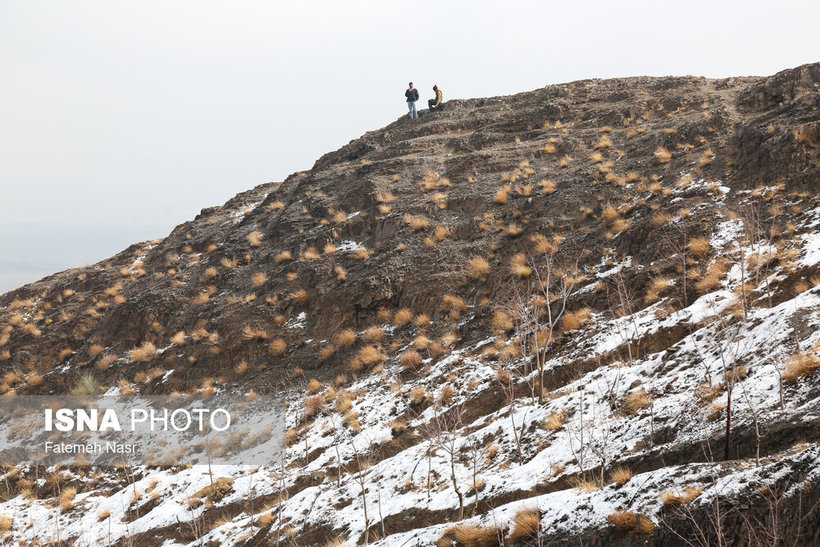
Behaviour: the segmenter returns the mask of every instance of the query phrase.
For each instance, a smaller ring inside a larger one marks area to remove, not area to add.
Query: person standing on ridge
[[[413,83],[411,81],[409,84],[409,88],[406,90],[405,95],[409,110],[410,115],[410,119],[417,119],[418,117],[416,106],[416,102],[419,98],[418,90],[413,87]]]
[[[433,85],[433,89],[435,93],[435,98],[428,100],[428,106],[430,113],[435,109],[441,110],[441,104],[443,97],[442,91],[438,89],[437,85]]]

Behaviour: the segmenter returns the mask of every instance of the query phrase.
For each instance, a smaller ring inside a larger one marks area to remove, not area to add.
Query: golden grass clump
[[[291,252],[289,251],[284,251],[282,252],[277,254],[274,259],[276,263],[281,263],[292,260],[293,257]]]
[[[60,493],[58,503],[62,511],[66,511],[70,510],[74,506],[73,501],[77,493],[77,489],[73,487],[68,487],[63,489]]]
[[[660,495],[661,502],[666,507],[674,507],[689,504],[703,493],[703,490],[699,487],[686,487],[681,492],[670,490],[664,490]]]
[[[566,419],[566,415],[563,411],[559,411],[550,413],[545,420],[542,425],[543,428],[549,431],[556,431],[562,428],[564,424]]]
[[[105,349],[103,345],[99,344],[92,344],[89,348],[88,353],[89,357],[93,359],[94,358],[101,354],[104,350]]]
[[[610,140],[606,135],[602,135],[599,141],[595,144],[594,148],[597,149],[604,149],[609,148],[612,144]]]
[[[336,265],[334,269],[334,272],[338,281],[344,281],[346,278],[347,273],[345,269],[340,265]]]
[[[425,401],[427,397],[426,389],[422,386],[417,386],[409,392],[408,396],[412,404],[418,405]]]
[[[617,209],[610,204],[607,204],[602,211],[601,215],[603,219],[609,221],[613,221],[619,218],[620,214],[618,213]]]
[[[597,491],[601,489],[601,487],[598,482],[580,477],[573,477],[569,479],[570,486],[582,493],[589,493]]]
[[[820,367],[820,357],[813,353],[803,352],[792,356],[788,359],[782,376],[784,381],[788,383],[793,383],[811,375]]]
[[[409,225],[415,231],[421,231],[429,227],[430,222],[426,217],[416,215],[406,214],[404,218],[405,223]]]
[[[260,247],[262,239],[262,235],[259,231],[254,231],[247,236],[248,241],[252,247]]]
[[[498,190],[497,190],[493,198],[494,203],[501,205],[506,204],[508,200],[510,192],[510,187],[506,186]]]
[[[652,303],[656,302],[660,299],[660,295],[671,286],[671,279],[667,277],[657,277],[651,279],[645,300],[648,303]]]
[[[702,257],[706,256],[710,251],[711,247],[709,238],[703,237],[697,237],[692,239],[689,243],[689,250],[697,256]]]
[[[656,227],[660,227],[665,225],[671,222],[674,218],[668,213],[663,211],[655,212],[651,219],[652,226]]]
[[[660,163],[663,164],[669,163],[673,155],[664,147],[660,147],[655,151],[655,155]]]
[[[372,343],[379,343],[384,340],[386,334],[383,328],[377,326],[373,326],[365,330],[363,337],[367,342]]]
[[[467,547],[491,547],[502,545],[504,531],[495,527],[483,527],[472,524],[465,524],[461,523],[447,529],[436,543],[436,547],[451,547],[454,541],[456,545]]]
[[[345,329],[336,334],[335,338],[335,342],[339,347],[346,348],[351,346],[355,343],[357,335],[353,330],[349,329]]]
[[[695,289],[701,293],[705,293],[721,287],[721,281],[725,275],[728,269],[729,261],[725,259],[718,259],[710,265],[708,271],[700,280],[695,283]]]
[[[261,272],[257,272],[257,273],[253,275],[251,279],[253,287],[260,287],[267,282],[267,277],[265,273]]]
[[[512,275],[519,278],[528,278],[532,273],[532,268],[528,264],[526,255],[522,253],[518,253],[512,257],[511,261],[510,270]]]
[[[423,313],[416,316],[414,320],[414,325],[419,328],[422,329],[430,325],[431,321],[430,317],[426,314]]]
[[[620,466],[613,469],[610,473],[610,480],[611,482],[622,486],[631,479],[633,475],[632,471],[625,467]]]
[[[389,357],[381,351],[376,345],[368,345],[363,347],[362,347],[357,356],[358,360],[365,366],[373,366],[382,363]]]
[[[567,332],[577,330],[589,321],[592,313],[590,309],[584,308],[573,312],[566,312],[562,318],[561,323],[562,329]]]
[[[423,335],[420,335],[415,338],[413,342],[413,346],[418,350],[423,350],[428,349],[430,345],[430,341],[428,337]]]
[[[320,392],[324,387],[322,383],[315,379],[311,379],[308,383],[307,390],[309,394],[314,395]]]
[[[277,356],[282,354],[286,351],[287,347],[287,343],[284,339],[280,338],[275,338],[269,345],[269,352],[273,355]]]
[[[423,358],[417,351],[413,350],[407,350],[401,354],[400,361],[401,366],[406,370],[415,370],[420,367],[423,362]]]
[[[634,529],[633,527],[633,533],[640,535],[651,535],[654,533],[655,525],[653,521],[648,517],[639,513]]]
[[[211,279],[215,278],[218,274],[218,272],[216,268],[212,267],[208,267],[205,271],[204,275],[206,279]]]
[[[243,360],[236,366],[234,370],[237,375],[242,375],[246,373],[249,367],[248,362]]]
[[[513,518],[514,527],[507,539],[507,543],[511,545],[525,539],[537,537],[540,531],[541,523],[540,511],[536,508],[527,508],[518,511]]]
[[[449,310],[453,310],[459,312],[463,311],[467,309],[467,305],[465,301],[461,298],[454,295],[447,294],[442,297],[442,308]]]
[[[650,396],[643,388],[639,388],[629,393],[628,393],[624,400],[623,407],[624,411],[635,416],[640,410],[650,407],[652,403]]]
[[[141,362],[149,361],[155,357],[157,351],[155,345],[152,343],[147,341],[129,351],[129,356],[132,361]]]
[[[451,231],[446,226],[440,225],[436,227],[434,234],[434,239],[439,242],[442,241],[451,235]]]
[[[540,181],[539,185],[541,189],[544,194],[551,194],[555,192],[556,188],[556,183],[551,180],[545,179]]]
[[[493,315],[491,323],[495,331],[506,332],[512,329],[514,327],[512,318],[509,314],[502,310],[496,310]]]
[[[482,257],[473,257],[468,263],[468,277],[472,279],[484,279],[489,273],[491,268],[489,262]]]
[[[621,531],[630,531],[635,528],[637,521],[636,513],[623,511],[617,511],[607,516],[607,521]]]
[[[262,341],[266,340],[268,336],[267,332],[263,329],[256,329],[250,325],[246,325],[243,329],[241,335],[244,340],[252,341],[250,340]]]

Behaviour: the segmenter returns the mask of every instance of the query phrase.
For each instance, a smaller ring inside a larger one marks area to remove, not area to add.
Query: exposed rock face
[[[120,384],[150,394],[201,389],[204,381],[218,388],[292,393],[291,427],[310,448],[295,445],[289,458],[284,522],[245,530],[238,515],[249,508],[231,497],[212,514],[235,519],[209,540],[264,544],[281,540],[290,526],[298,544],[321,544],[336,536],[362,542],[365,525],[351,455],[342,456],[342,472],[325,437],[334,394],[326,395],[329,407],[308,420],[300,410],[306,378],[313,378],[354,394],[362,426],[375,432],[364,448],[382,468],[369,474],[371,540],[386,534],[385,544],[472,544],[446,525],[460,518],[458,497],[487,529],[492,508],[500,508],[512,534],[514,513],[528,500],[541,507],[541,531],[551,542],[568,538],[593,544],[682,541],[695,533],[680,503],[659,507],[659,492],[697,482],[705,492],[689,513],[702,518],[715,506],[707,484],[725,481],[729,505],[747,495],[761,523],[771,514],[758,482],[777,468],[786,481],[764,486],[774,493],[800,487],[803,518],[782,519],[780,534],[816,533],[817,513],[809,510],[817,499],[818,381],[811,373],[776,397],[789,355],[801,352],[816,356],[819,271],[820,63],[761,77],[714,80],[693,77],[641,78],[578,81],[505,97],[449,101],[444,111],[396,121],[320,158],[311,170],[241,193],[221,207],[207,209],[160,241],[140,243],[94,266],[62,272],[0,296],[0,365],[8,373],[0,391],[27,394],[65,393],[88,370],[107,387]],[[542,403],[531,398],[537,375],[516,342],[532,334],[510,308],[532,291],[543,265],[543,240],[576,281],[566,304],[577,324],[559,323],[548,352]],[[411,476],[401,503],[377,516],[375,487],[392,497],[389,466],[416,465],[425,455],[437,409],[460,416],[457,479],[450,481],[449,462],[439,462],[433,496]],[[560,411],[570,424],[577,394],[605,377],[609,392],[590,396],[604,410],[577,420],[607,420],[607,444],[578,449],[570,426],[541,429],[541,422]],[[572,480],[605,478],[619,464],[641,473],[650,494],[606,489],[573,495]],[[136,526],[118,534],[157,544],[169,537],[194,543],[196,533],[134,516]],[[745,368],[734,389],[737,421],[727,444],[719,400],[727,398],[726,361],[730,369]],[[502,448],[500,460],[481,456],[486,489],[471,487],[470,443]],[[645,515],[623,530],[594,509],[595,504]],[[736,513],[722,515],[731,540],[758,542]],[[413,342],[425,363],[412,372],[400,363]],[[136,360],[129,350],[150,341],[160,351]],[[628,411],[623,399],[640,388],[647,400]],[[561,492],[569,501],[557,504],[586,516],[566,516],[549,496]],[[358,333],[351,346],[336,339],[345,328]],[[402,308],[412,311],[410,323],[392,319]],[[523,414],[512,435],[511,404]],[[795,511],[798,499],[792,491],[781,504]],[[428,394],[414,404],[410,391],[421,386]],[[384,434],[385,424],[397,421],[405,428]],[[326,509],[304,510],[307,496]],[[361,353],[366,346],[377,354],[371,363]],[[510,383],[496,378],[497,369],[510,374]],[[755,468],[757,450],[765,461]],[[732,484],[742,474],[746,486]]]

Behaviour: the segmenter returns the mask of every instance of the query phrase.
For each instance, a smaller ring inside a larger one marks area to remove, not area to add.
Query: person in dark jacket
[[[442,91],[438,89],[437,85],[433,85],[433,89],[435,93],[435,98],[428,100],[428,107],[431,112],[435,109],[441,109],[441,104],[443,97]]]
[[[419,98],[418,90],[413,87],[413,83],[411,81],[409,84],[409,88],[406,90],[405,95],[409,110],[410,119],[417,119],[418,117],[416,106],[416,102]]]

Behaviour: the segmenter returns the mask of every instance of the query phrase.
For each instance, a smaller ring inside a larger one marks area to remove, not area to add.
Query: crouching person
[[[429,111],[438,110],[442,109],[442,102],[443,96],[442,91],[438,89],[437,85],[434,85],[433,89],[436,95],[434,99],[428,100],[428,105]]]

